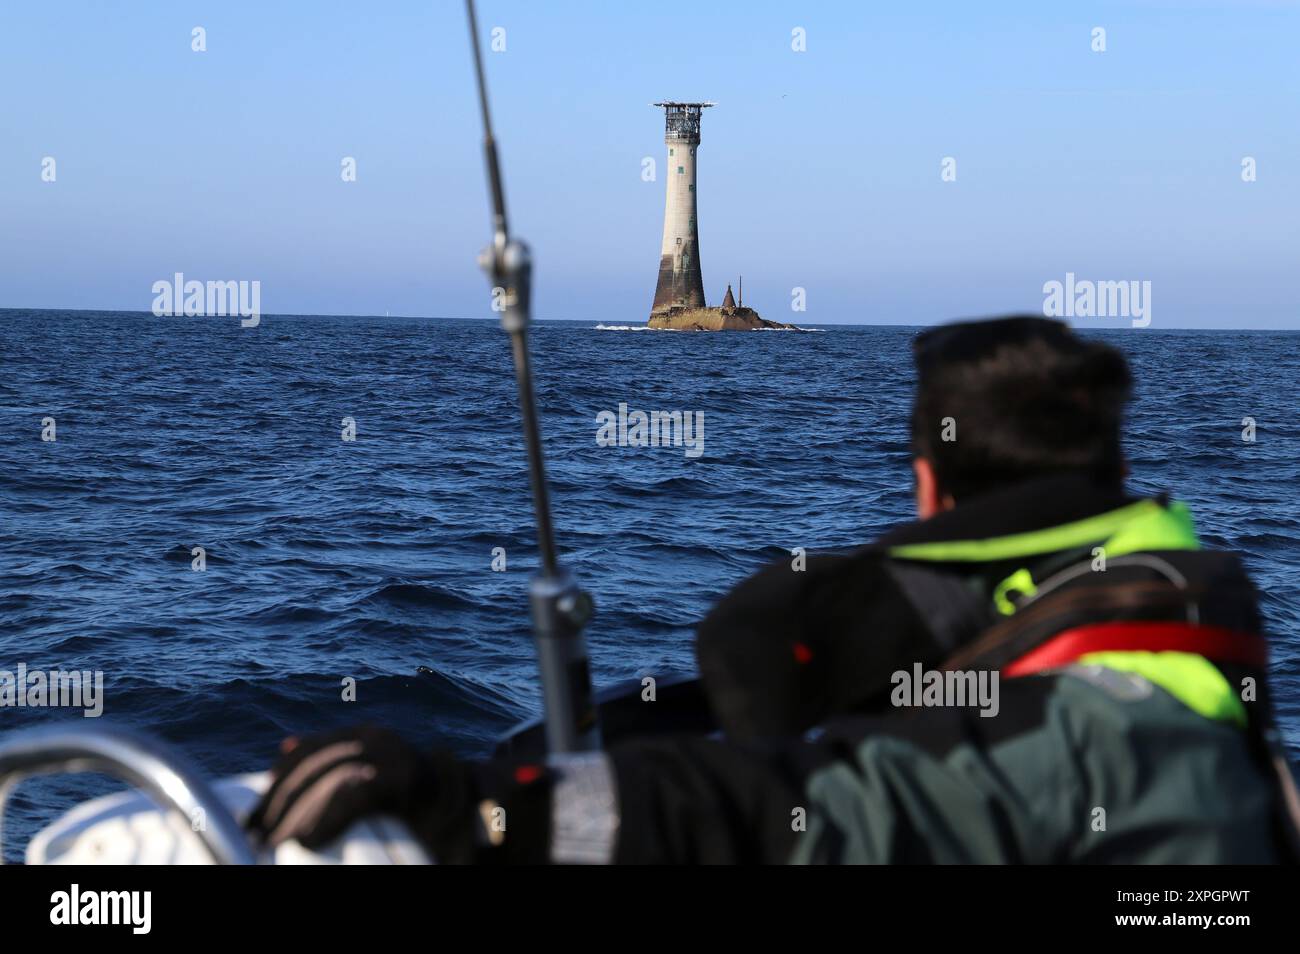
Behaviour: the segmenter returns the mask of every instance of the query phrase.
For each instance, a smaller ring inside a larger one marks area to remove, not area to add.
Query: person
[[[416,751],[388,730],[366,727],[290,742],[248,824],[268,845],[294,839],[321,847],[366,813],[401,817],[438,861],[457,863],[1074,863],[1228,863],[1293,861],[1299,799],[1270,714],[1267,655],[1254,589],[1236,556],[1201,548],[1185,504],[1126,494],[1121,429],[1133,382],[1118,350],[1043,317],[1012,317],[939,326],[915,338],[916,394],[910,423],[917,517],[857,552],[780,561],[741,583],[715,606],[696,632],[700,678],[720,732],[625,738],[596,753],[472,762]]]

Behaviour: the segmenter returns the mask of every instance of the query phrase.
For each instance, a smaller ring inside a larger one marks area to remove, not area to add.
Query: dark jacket
[[[472,785],[478,804],[505,807],[510,824],[475,847],[442,845],[446,860],[695,862],[1271,862],[1284,857],[1286,840],[1255,592],[1234,557],[1200,550],[1184,508],[1159,500],[1143,501],[1072,478],[1057,478],[977,499],[930,520],[905,525],[858,553],[777,563],[747,579],[715,607],[698,631],[701,679],[726,736],[637,739],[596,754],[554,759],[540,770],[498,759],[475,768]]]

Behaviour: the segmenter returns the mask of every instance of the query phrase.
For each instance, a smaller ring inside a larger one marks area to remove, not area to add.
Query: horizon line
[[[365,313],[263,312],[259,317],[306,318],[320,317],[331,318],[346,318],[411,319],[445,321],[500,321],[496,316],[404,315],[382,315]],[[1071,329],[1086,331],[1219,331],[1230,332],[1255,331],[1300,333],[1300,328],[1261,326],[1228,327],[1218,326],[1153,326],[1144,328],[1116,327],[1094,327],[1070,323]],[[981,317],[992,318],[998,315],[990,314],[981,316],[959,316],[932,322],[888,322],[804,321],[805,325],[827,327],[910,327],[921,328],[934,327],[959,321],[977,320]],[[157,317],[149,310],[109,308],[72,308],[13,306],[0,306],[0,313],[22,311],[103,313]],[[578,323],[615,321],[620,319],[607,318],[546,318],[534,317],[533,321]],[[219,316],[161,316],[166,318],[205,317],[223,317]]]

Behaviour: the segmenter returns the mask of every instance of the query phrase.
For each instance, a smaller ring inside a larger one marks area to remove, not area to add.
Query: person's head
[[[1120,484],[1126,472],[1120,441],[1123,411],[1132,390],[1127,362],[1119,351],[1103,343],[1074,334],[1066,324],[1040,317],[1014,317],[954,323],[925,331],[916,337],[913,348],[918,380],[911,425],[918,514],[922,519],[977,495],[1035,477],[1079,472],[1101,483]]]

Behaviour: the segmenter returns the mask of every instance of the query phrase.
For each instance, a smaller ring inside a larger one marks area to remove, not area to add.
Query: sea
[[[365,723],[394,726],[415,742],[475,755],[541,708],[526,597],[537,550],[509,340],[493,320],[269,315],[249,329],[233,318],[158,318],[146,313],[0,309],[0,670],[72,670],[103,673],[102,723],[135,727],[161,737],[214,777],[268,767],[283,736]],[[692,632],[712,603],[753,570],[794,550],[852,549],[911,516],[908,421],[913,326],[817,326],[813,332],[678,333],[616,319],[536,322],[530,336],[560,557],[596,600],[588,637],[596,686],[693,672]],[[1190,503],[1204,543],[1240,552],[1264,596],[1279,718],[1293,755],[1300,743],[1300,332],[1166,331],[1150,327],[1090,331],[1127,353],[1139,382],[1125,437],[1136,493],[1168,492]],[[13,792],[5,818],[5,858],[16,861],[32,833],[87,795],[112,790],[104,778],[65,777],[27,781]],[[694,445],[628,446],[600,437],[601,422],[640,411],[690,414]],[[39,723],[88,721],[79,709],[0,707],[0,739]]]

